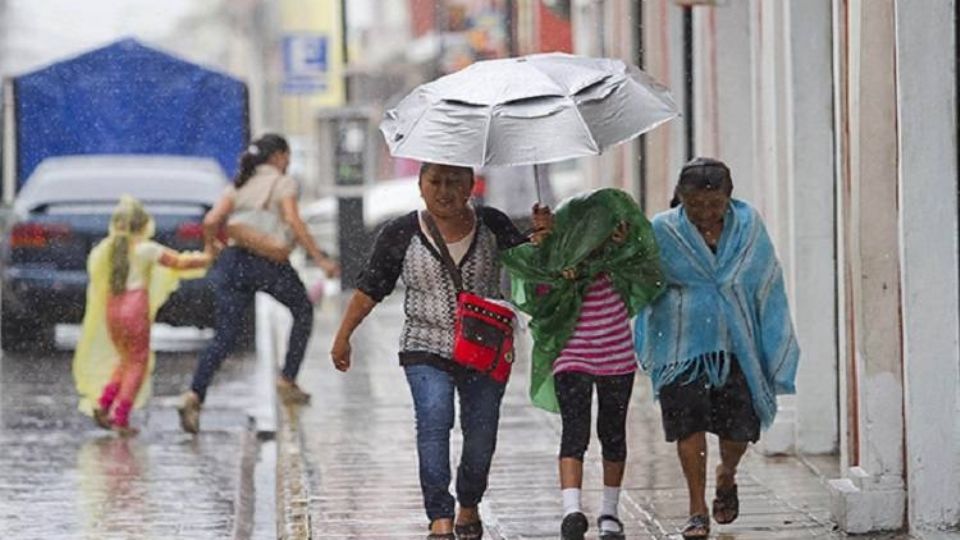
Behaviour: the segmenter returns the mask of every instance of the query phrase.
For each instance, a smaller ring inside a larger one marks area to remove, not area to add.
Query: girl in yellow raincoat
[[[86,308],[81,337],[74,356],[73,372],[80,399],[79,410],[93,417],[99,426],[128,436],[137,432],[128,425],[131,408],[142,406],[149,396],[150,384],[144,384],[152,371],[154,356],[150,348],[150,328],[158,309],[178,286],[179,280],[201,277],[214,256],[214,245],[207,245],[203,253],[178,253],[152,240],[154,225],[152,218],[139,201],[126,195],[121,198],[111,218],[108,236],[91,251],[87,264],[89,279]]]

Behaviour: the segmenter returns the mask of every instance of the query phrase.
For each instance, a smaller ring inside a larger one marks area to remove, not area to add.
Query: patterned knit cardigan
[[[452,355],[456,298],[456,290],[439,254],[420,227],[417,212],[413,211],[388,223],[377,237],[368,263],[360,275],[358,289],[378,302],[391,293],[400,279],[405,286],[404,314],[405,318],[400,340],[400,360],[402,365],[426,363],[450,367]],[[501,298],[501,267],[498,256],[501,251],[527,241],[505,214],[493,208],[481,207],[477,209],[477,228],[473,241],[460,265],[465,289],[489,298]]]

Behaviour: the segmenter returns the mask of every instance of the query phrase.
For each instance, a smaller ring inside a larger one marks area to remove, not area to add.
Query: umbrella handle
[[[534,214],[542,214],[545,210],[549,213],[549,210],[544,208],[542,199],[541,184],[541,169],[542,165],[538,164],[534,164],[534,173],[537,196],[537,202],[534,207]],[[534,244],[538,244],[541,240],[540,236],[543,230],[542,228],[534,228]]]
[[[541,174],[540,165],[536,164],[533,165],[534,171],[535,183],[537,198],[537,202],[538,206],[542,205],[541,182]]]

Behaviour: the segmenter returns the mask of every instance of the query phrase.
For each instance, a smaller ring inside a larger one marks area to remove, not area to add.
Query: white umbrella
[[[510,166],[547,163],[602,153],[607,148],[637,136],[679,115],[677,108],[667,89],[641,70],[616,59],[584,57],[559,53],[477,62],[462,70],[417,87],[394,108],[388,111],[380,126],[393,156],[461,166]]]

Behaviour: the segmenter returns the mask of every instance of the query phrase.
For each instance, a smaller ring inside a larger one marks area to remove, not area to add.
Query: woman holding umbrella
[[[462,166],[435,170],[429,166],[421,173],[421,187],[429,212],[446,221],[443,237],[455,243],[463,241],[475,218],[477,239],[463,257],[476,257],[482,230],[491,229],[500,251],[524,241],[514,231],[496,230],[506,219],[501,213],[483,209],[474,219],[466,208],[467,191],[462,183],[451,194],[439,196],[438,176],[451,178],[460,169],[467,183],[469,167],[534,166],[554,162],[601,153],[606,149],[637,136],[678,116],[678,110],[667,89],[637,68],[618,60],[555,53],[477,62],[460,71],[419,86],[386,114],[380,127],[393,156]],[[354,297],[332,351],[338,369],[349,367],[349,335],[380,298],[391,291],[401,272],[407,285],[407,324],[403,346],[413,353],[429,345],[442,357],[449,354],[453,333],[453,295],[448,284],[438,289],[435,284],[444,279],[436,254],[418,259],[431,262],[426,266],[411,256],[416,247],[430,245],[414,213],[384,230],[359,293]],[[440,490],[424,482],[425,500],[437,533],[448,531],[453,502],[445,490],[450,475],[422,475],[437,463],[444,469],[448,436],[444,431],[438,444],[444,451],[432,465],[421,451],[421,480],[438,481]],[[422,340],[428,333],[412,299],[418,283],[431,288],[430,295],[443,295],[445,321],[433,325],[443,338],[435,343]],[[483,289],[492,290],[497,279],[486,270],[480,278]],[[534,213],[534,228],[548,228],[551,216]],[[458,517],[458,523],[468,523],[477,513],[469,508]],[[417,401],[419,384],[408,367],[408,377]],[[418,402],[418,432],[428,423]],[[460,201],[449,215],[444,199]],[[469,477],[470,467],[461,465],[461,478]],[[488,453],[492,453],[495,431],[488,439]],[[468,504],[480,499],[466,490]],[[453,420],[446,408],[442,426]],[[433,276],[424,283],[419,276],[427,272]],[[432,492],[443,504],[434,506]]]
[[[718,160],[697,158],[683,167],[676,188],[675,208],[657,215],[652,221],[668,289],[641,314],[636,321],[636,346],[643,369],[650,375],[660,401],[666,440],[677,443],[677,450],[688,486],[690,518],[683,532],[684,538],[707,538],[711,522],[705,498],[706,470],[706,431],[719,436],[721,461],[716,470],[716,491],[712,507],[713,520],[721,524],[732,523],[740,514],[736,477],[737,467],[749,443],[758,441],[761,428],[772,424],[777,408],[776,395],[793,393],[799,353],[790,316],[781,268],[760,216],[747,203],[731,198],[733,184],[728,167]]]
[[[429,539],[481,539],[484,528],[477,508],[487,487],[488,474],[497,439],[500,405],[505,385],[480,372],[470,370],[452,360],[457,289],[440,256],[441,247],[432,239],[430,221],[435,225],[453,261],[461,268],[464,289],[488,298],[500,298],[500,252],[528,241],[501,211],[489,207],[473,208],[468,202],[474,183],[473,170],[467,167],[423,163],[418,184],[427,209],[423,212],[413,211],[388,223],[377,237],[369,261],[359,279],[331,348],[331,357],[336,369],[345,372],[351,367],[351,335],[376,305],[392,292],[399,279],[405,283],[404,319],[399,359],[414,401],[420,481],[426,513],[430,523]],[[449,452],[450,432],[454,423],[454,393],[459,394],[463,447],[456,485],[456,499],[448,492],[451,479]],[[535,228],[549,228],[550,213],[534,212]],[[461,505],[455,516],[456,501]]]

